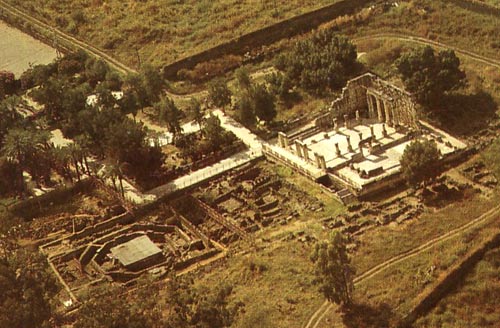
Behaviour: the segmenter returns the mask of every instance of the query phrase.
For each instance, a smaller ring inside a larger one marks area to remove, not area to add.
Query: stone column
[[[370,131],[372,139],[376,140],[375,134],[374,132],[374,128],[372,124],[370,127]]]
[[[369,112],[369,116],[370,118],[374,118],[375,116],[375,111],[374,107],[373,98],[368,92],[367,95],[367,101]]]
[[[382,105],[380,100],[378,99],[380,98],[374,98],[376,99],[376,103],[377,109],[379,123],[380,121],[382,124],[383,120]]]
[[[349,129],[349,124],[348,115],[346,114],[344,114],[344,127],[347,129]]]
[[[394,106],[391,106],[391,114],[393,125],[399,125],[400,118],[399,117],[398,113],[396,111]]]
[[[355,114],[356,116],[356,120],[359,125],[361,119],[360,117],[360,113],[359,110],[356,110]]]
[[[320,168],[324,170],[328,169],[327,168],[325,158],[322,154],[320,157],[320,164],[321,164]]]
[[[302,149],[303,158],[306,160],[309,160],[309,156],[308,149],[307,145],[306,145],[303,143],[301,143]]]
[[[383,100],[383,104],[385,112],[386,119],[385,122],[390,126],[392,126],[392,121],[391,112],[389,106],[387,104],[386,100]]]
[[[318,153],[314,152],[315,162],[316,160],[316,166],[319,168],[321,168],[321,162],[320,155]]]
[[[298,155],[301,159],[303,157],[302,152],[301,142],[299,140],[295,140],[295,145],[297,157]]]
[[[347,143],[348,147],[348,151],[350,152],[353,152],[353,150],[350,139],[350,136],[346,136]]]
[[[340,147],[339,149],[339,144],[337,143],[335,143],[335,149],[337,157],[340,157],[341,156]]]
[[[334,128],[334,130],[337,131],[339,130],[338,121],[337,117],[336,119],[335,117],[333,120]]]
[[[278,138],[279,146],[283,148],[285,148],[284,139],[284,133],[282,132],[278,132]]]
[[[279,131],[278,136],[280,147],[285,148],[289,147],[288,146],[288,137],[284,132],[280,132]]]
[[[358,147],[360,153],[362,157],[364,157],[363,150],[363,143],[361,142],[359,142]]]

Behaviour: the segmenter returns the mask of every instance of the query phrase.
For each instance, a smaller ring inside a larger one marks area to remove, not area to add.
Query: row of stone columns
[[[387,100],[378,97],[370,93],[367,93],[367,100],[370,116],[371,117],[378,117],[379,122],[384,122],[391,126],[392,126],[395,119],[394,113],[393,113],[391,108]]]
[[[351,127],[349,119],[347,114],[345,114],[343,115],[344,121],[344,126],[347,130],[348,129]],[[340,126],[339,125],[338,120],[337,118],[333,118],[333,126],[335,131],[339,131]],[[359,124],[360,122],[361,124],[361,115],[359,110],[356,110],[355,113],[356,122]]]
[[[325,170],[327,169],[326,164],[325,158],[324,156],[317,153],[314,153],[315,158],[317,167],[321,169]]]

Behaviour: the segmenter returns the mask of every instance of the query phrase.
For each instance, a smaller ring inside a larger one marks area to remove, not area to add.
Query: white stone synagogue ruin
[[[448,160],[462,153],[466,146],[463,142],[419,119],[417,113],[415,101],[411,94],[385,81],[370,72],[349,81],[341,94],[322,115],[316,118],[304,127],[288,134],[279,133],[277,145],[266,146],[264,150],[267,157],[286,165],[303,174],[337,191],[339,198],[346,202],[355,197],[364,196],[393,186],[401,181],[400,168],[400,159],[407,145],[418,139],[429,139],[435,141],[441,153],[443,160]]]

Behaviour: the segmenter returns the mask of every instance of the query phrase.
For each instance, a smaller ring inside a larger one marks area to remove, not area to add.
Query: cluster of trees
[[[51,321],[53,314],[51,303],[51,299],[55,296],[59,289],[53,276],[48,268],[47,263],[43,257],[37,253],[24,250],[16,250],[5,257],[0,259],[0,289],[2,293],[0,300],[0,327],[22,328],[27,327],[53,327]]]
[[[460,61],[453,50],[442,50],[437,55],[429,45],[403,54],[396,62],[396,66],[402,78],[407,90],[414,94],[417,100],[425,109],[434,110],[439,106],[443,104],[444,96],[451,91],[457,90],[465,85],[466,77],[465,73],[460,68]]]
[[[289,83],[293,83],[298,86],[307,91],[316,94],[322,94],[333,89],[338,89],[344,86],[346,82],[357,70],[357,54],[355,46],[347,39],[339,36],[331,29],[326,29],[315,32],[312,37],[298,42],[288,51],[280,55],[277,59],[275,64],[276,68],[283,72],[285,77],[281,80],[285,87]]]
[[[229,286],[220,286],[214,290],[194,291],[187,282],[173,276],[168,282],[167,288],[163,291],[167,294],[160,297],[158,287],[147,281],[141,283],[133,301],[133,307],[127,299],[127,295],[113,289],[107,290],[83,304],[77,315],[77,320],[74,325],[75,328],[138,328],[142,327],[159,328],[208,328],[213,327],[221,328],[228,327],[232,324],[236,311],[228,306],[227,300],[233,289]]]
[[[164,158],[160,148],[150,144],[146,138],[146,128],[134,120],[139,109],[160,102],[163,80],[158,71],[147,66],[138,74],[130,75],[124,79],[112,70],[102,61],[89,57],[83,52],[76,52],[47,65],[36,66],[23,73],[18,82],[21,87],[20,93],[29,91],[33,99],[43,106],[43,112],[26,120],[15,111],[21,100],[14,95],[0,100],[0,169],[0,194],[24,192],[22,172],[28,171],[37,185],[50,183],[51,171],[56,171],[63,177],[70,180],[79,179],[82,174],[93,174],[93,168],[88,159],[91,155],[115,168],[109,171],[121,179],[123,173],[139,181],[151,179],[160,174]],[[46,130],[60,128],[66,138],[74,140],[73,144],[60,148],[55,148],[49,143],[50,137]],[[87,101],[89,94],[95,94],[95,104]],[[128,118],[131,113],[134,119]],[[72,169],[76,171],[75,177]]]
[[[238,120],[246,126],[254,126],[258,120],[267,122],[271,122],[277,115],[276,106],[276,97],[274,93],[275,89],[268,83],[256,83],[251,79],[247,70],[242,68],[235,72],[237,87],[237,94],[234,95],[236,99],[234,107]],[[220,79],[216,79],[211,82],[208,88],[209,96],[209,100],[214,106],[224,108],[232,104],[232,98],[233,94],[224,81]]]
[[[187,158],[194,162],[201,159],[205,155],[222,150],[225,146],[232,145],[237,139],[233,133],[224,129],[221,125],[220,119],[211,113],[209,116],[198,121],[200,125],[201,129],[199,134],[184,135],[177,140],[176,145],[180,148],[182,157]]]

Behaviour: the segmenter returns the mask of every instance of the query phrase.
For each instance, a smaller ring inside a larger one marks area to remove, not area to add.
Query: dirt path
[[[500,214],[500,205],[499,205],[466,224],[463,225],[429,241],[417,247],[402,253],[372,268],[357,276],[354,280],[354,284],[357,285],[364,281],[369,279],[379,273],[396,264],[406,260],[426,251],[433,247],[450,239],[480,224],[496,217]],[[336,305],[325,301],[320,307],[310,318],[304,328],[317,328],[324,318]]]
[[[488,65],[493,66],[500,69],[500,60],[495,59],[480,55],[471,51],[466,50],[440,42],[421,37],[411,35],[407,35],[402,33],[379,33],[377,34],[369,35],[352,39],[353,42],[371,40],[389,39],[402,41],[415,43],[423,45],[429,45],[435,47],[446,49],[451,49],[457,53]]]

